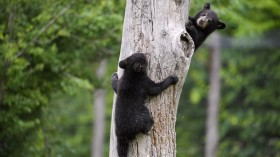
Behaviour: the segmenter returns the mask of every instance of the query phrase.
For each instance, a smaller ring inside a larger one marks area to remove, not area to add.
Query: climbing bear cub
[[[197,13],[195,17],[190,17],[189,15],[189,20],[186,24],[185,27],[186,27],[186,31],[189,33],[193,40],[195,45],[195,49],[196,51],[199,47],[207,37],[207,36],[213,32],[217,29],[222,29],[226,28],[226,24],[220,21],[219,20],[219,19],[215,12],[210,9],[210,4],[208,3],[206,3],[203,9],[198,13]]]
[[[150,79],[147,75],[147,59],[143,53],[136,53],[125,59],[119,62],[119,67],[124,69],[124,74],[119,80],[117,73],[114,73],[112,77],[112,86],[117,95],[116,101],[115,114],[115,130],[117,138],[117,149],[119,157],[127,157],[128,147],[129,149],[129,143],[140,133],[147,134],[151,128],[154,122],[152,117],[148,109],[144,104],[147,96],[155,96],[160,94],[160,93],[171,85],[178,83],[178,77],[173,75],[169,76],[163,81],[159,83],[156,83]]]

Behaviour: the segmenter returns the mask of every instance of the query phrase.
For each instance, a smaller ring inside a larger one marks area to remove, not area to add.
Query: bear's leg
[[[143,134],[149,135],[149,131],[150,131],[154,123],[154,121],[151,115],[149,114],[148,113],[144,120],[144,123],[142,131]]]

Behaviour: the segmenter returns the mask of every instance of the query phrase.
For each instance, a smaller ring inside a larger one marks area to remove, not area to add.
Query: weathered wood
[[[129,157],[145,157],[149,156],[160,157],[169,157],[176,156],[176,138],[175,127],[177,108],[181,92],[190,64],[194,49],[193,41],[190,36],[186,34],[184,26],[188,18],[189,6],[189,0],[127,0],[124,24],[120,57],[119,59],[121,60],[136,52],[147,53],[149,65],[148,70],[148,75],[157,82],[162,80],[171,74],[175,74],[179,77],[179,81],[176,85],[169,88],[160,95],[156,97],[147,100],[147,105],[153,116],[155,124],[150,132],[150,136],[139,134],[129,147]],[[117,157],[116,145],[114,114],[114,107],[113,107],[111,127],[110,153],[110,157]],[[185,42],[181,40],[182,35],[190,42]],[[123,71],[118,68],[118,75],[121,76]]]

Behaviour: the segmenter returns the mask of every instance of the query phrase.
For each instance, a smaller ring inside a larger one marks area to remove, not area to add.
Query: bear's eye
[[[205,13],[201,14],[201,16],[208,16],[206,15],[208,14]]]
[[[209,18],[208,23],[213,23],[213,21],[214,20],[210,19]]]

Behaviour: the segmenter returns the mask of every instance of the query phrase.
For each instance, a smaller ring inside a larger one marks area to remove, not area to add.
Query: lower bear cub
[[[143,53],[136,53],[125,59],[119,62],[119,67],[124,69],[124,74],[119,80],[117,73],[114,73],[112,77],[112,86],[117,95],[116,101],[115,114],[115,130],[117,138],[117,149],[119,157],[127,157],[128,150],[129,146],[129,142],[135,139],[136,135],[140,133],[147,134],[151,128],[154,122],[152,117],[148,109],[144,104],[147,96],[155,96],[160,94],[160,93],[171,85],[178,83],[178,77],[173,75],[168,77],[163,81],[159,83],[156,83],[150,79],[147,75],[147,59]]]
[[[214,11],[210,9],[210,4],[208,3],[206,3],[201,11],[197,13],[195,17],[190,17],[189,15],[189,21],[186,23],[185,28],[186,26],[186,31],[189,33],[193,40],[195,45],[195,49],[196,51],[199,47],[207,37],[207,36],[213,32],[217,29],[222,29],[226,28],[226,24],[220,21],[218,17]]]

